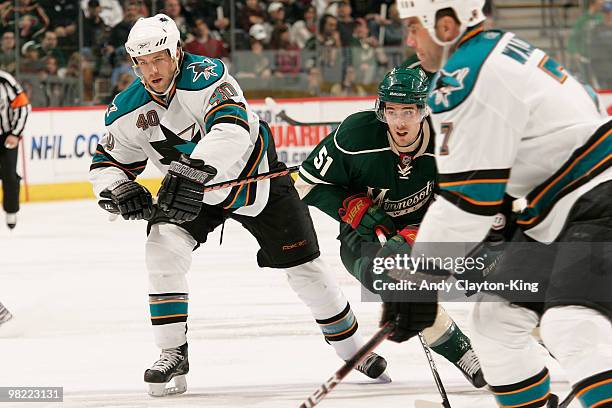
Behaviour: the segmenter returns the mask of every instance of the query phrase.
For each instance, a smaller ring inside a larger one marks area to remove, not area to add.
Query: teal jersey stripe
[[[557,199],[557,195],[572,182],[582,177],[594,168],[601,162],[605,160],[612,152],[612,132],[591,151],[580,159],[572,168],[569,172],[552,184],[544,194],[539,199],[533,207],[529,207],[523,212],[518,215],[519,221],[525,221],[537,216],[551,206]]]
[[[126,170],[136,176],[140,175],[145,169],[145,166],[140,163],[136,166],[132,166],[124,164],[118,163],[111,158],[103,154],[99,153],[95,153],[92,159],[92,164],[97,164],[102,163],[102,165],[96,167],[117,167],[123,170]]]
[[[612,399],[612,382],[608,382],[600,385],[587,391],[579,397],[584,407],[591,407],[598,403],[607,400]]]
[[[249,200],[252,201],[254,192],[256,191],[256,183],[251,183],[243,186],[233,204],[228,208],[235,209],[240,208],[251,203],[247,203],[247,192],[252,189]],[[245,177],[252,176],[256,174],[261,163],[267,151],[270,137],[265,127],[260,127],[260,134],[262,135],[263,143],[263,148],[259,157]],[[260,152],[256,145],[251,157],[252,157]],[[246,168],[251,167],[251,160],[248,160]]]
[[[187,314],[188,310],[188,302],[169,302],[165,303],[149,304],[151,317],[160,317],[179,314]]]
[[[248,115],[244,107],[234,104],[227,104],[219,108],[213,108],[214,113],[207,115],[205,122],[206,132],[209,132],[213,125],[216,120],[222,117],[226,116],[238,118],[242,120],[248,124]]]
[[[498,405],[506,407],[525,405],[529,403],[542,398],[550,392],[550,376],[547,375],[546,379],[539,384],[531,387],[525,390],[513,394],[495,395]]]
[[[444,186],[444,183],[440,183],[440,189],[457,193],[479,202],[495,202],[503,199],[507,183],[503,182],[485,182],[481,183],[477,183],[448,186]]]
[[[322,331],[325,336],[331,335],[335,335],[346,331],[350,329],[354,324],[356,320],[352,310],[338,322],[333,324],[324,325],[320,325]]]

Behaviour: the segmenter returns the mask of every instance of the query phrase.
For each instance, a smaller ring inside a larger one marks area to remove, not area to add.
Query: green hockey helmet
[[[409,68],[400,66],[395,68],[388,73],[381,82],[378,87],[378,96],[375,109],[379,120],[386,122],[384,113],[385,103],[389,102],[410,105],[416,105],[420,113],[420,121],[427,115],[427,99],[429,84],[427,76],[424,71],[419,68]]]

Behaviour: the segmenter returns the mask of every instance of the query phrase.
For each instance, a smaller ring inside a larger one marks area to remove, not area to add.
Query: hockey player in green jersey
[[[362,243],[378,242],[375,230],[382,229],[389,239],[385,247],[400,247],[414,241],[418,227],[429,205],[433,200],[437,177],[433,146],[434,136],[426,105],[428,82],[426,74],[420,69],[413,69],[401,66],[388,73],[379,86],[375,110],[358,112],[349,116],[314,149],[302,165],[296,184],[300,196],[308,204],[316,207],[340,222],[340,256],[347,270],[359,280],[366,289],[373,291],[370,270],[371,258],[361,253]],[[415,315],[436,317],[432,327],[420,327],[430,348],[457,366],[475,387],[483,387],[485,383],[479,363],[468,339],[443,309],[434,304],[421,303],[413,305]]]

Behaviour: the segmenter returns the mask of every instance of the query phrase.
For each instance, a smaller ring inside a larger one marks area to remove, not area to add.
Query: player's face
[[[136,57],[136,68],[147,85],[156,92],[162,93],[166,91],[174,77],[176,67],[176,63],[165,49],[148,55]]]
[[[434,42],[429,32],[421,23],[419,19],[415,17],[412,17],[404,20],[407,27],[408,36],[405,44],[414,49],[424,69],[430,72],[437,72],[441,67],[443,52],[443,47]]]
[[[388,125],[390,133],[394,141],[398,146],[405,147],[411,145],[417,139],[420,128],[420,124],[422,120],[422,111],[414,104],[403,104],[390,102],[386,102],[384,112],[385,119]]]

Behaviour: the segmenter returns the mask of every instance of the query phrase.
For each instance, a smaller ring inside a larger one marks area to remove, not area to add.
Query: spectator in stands
[[[11,74],[15,73],[16,46],[14,32],[8,31],[2,34],[0,45],[0,70],[8,72]]]
[[[380,44],[381,36],[383,46],[402,46],[404,36],[403,25],[397,9],[397,5],[394,3],[389,6],[387,14],[389,18],[384,18],[379,14],[373,14],[372,16],[368,21],[368,27],[373,37],[378,39]]]
[[[62,67],[66,65],[66,61],[65,57],[63,53],[58,47],[58,41],[56,33],[53,31],[46,31],[42,40],[40,48],[41,57],[54,56],[58,64]]]
[[[255,24],[263,24],[265,21],[265,10],[262,5],[258,0],[246,0],[246,4],[239,13],[238,18],[242,27],[245,32],[249,32],[250,28]]]
[[[253,24],[249,30],[249,37],[254,38],[262,43],[262,45],[266,44],[268,43],[270,38],[269,37],[268,32],[264,26],[263,24]]]
[[[120,75],[124,73],[127,73],[131,75],[134,75],[132,67],[133,63],[132,59],[127,52],[124,47],[122,47],[117,49],[116,54],[118,63],[113,69],[111,75],[111,86],[115,86],[118,82]]]
[[[352,66],[348,66],[343,80],[341,83],[337,83],[332,86],[330,92],[334,96],[340,96],[344,97],[349,96],[366,96],[367,94],[366,90],[360,85],[355,83],[355,71]]]
[[[239,58],[235,62],[236,79],[247,78],[257,79],[260,86],[265,87],[272,74],[271,63],[268,57],[265,53],[262,41],[256,37],[251,37],[251,47],[250,52],[246,53]]]
[[[567,48],[570,56],[570,67],[583,81],[588,82],[591,78],[590,65],[589,40],[593,27],[601,22],[603,18],[601,11],[603,0],[590,0],[588,10],[576,20],[573,26],[572,31],[568,39],[568,44]]]
[[[228,58],[228,53],[227,48],[223,42],[217,39],[211,37],[209,28],[203,17],[197,17],[195,20],[195,35],[191,41],[187,42],[184,46],[184,50],[190,53],[198,55],[207,56],[215,58]]]
[[[38,3],[33,0],[18,0],[18,4],[15,8],[12,2],[5,9],[1,18],[3,26],[10,31],[14,31],[15,25],[15,18],[18,13],[19,19],[17,24],[20,40],[26,42],[32,39],[37,39],[46,30],[49,25],[49,19],[43,8]]]
[[[99,0],[100,9],[100,16],[106,25],[111,28],[120,23],[123,19],[123,10],[119,1],[120,0]],[[88,4],[90,0],[81,0],[81,9],[85,12],[85,17],[89,18],[90,16],[89,12],[90,12]]]
[[[295,76],[299,74],[301,70],[301,57],[300,48],[290,40],[289,26],[285,25],[274,29],[270,43],[270,48],[276,50],[275,57],[275,74],[278,76]]]
[[[354,68],[354,79],[357,84],[369,85],[379,81],[376,75],[378,66],[386,64],[387,60],[383,49],[379,47],[376,39],[370,35],[366,20],[359,18],[355,27],[351,44],[352,65]]]
[[[39,0],[41,5],[43,6],[50,20],[50,24],[47,31],[54,31],[61,48],[65,49],[69,52],[77,50],[79,45],[78,38],[78,14],[80,10],[78,3],[74,0]],[[62,66],[65,65],[65,60],[58,60]]]
[[[102,8],[99,0],[88,0],[88,12],[83,20],[83,45],[85,48],[84,52],[87,56],[92,55],[96,57],[96,58],[100,56],[100,49],[107,40],[110,32],[110,27],[107,25],[102,17]]]
[[[304,48],[308,50],[317,50],[320,54],[320,58],[321,66],[331,67],[336,66],[338,57],[338,51],[341,45],[340,36],[337,28],[338,26],[337,18],[326,13],[321,19],[319,23],[319,32],[307,42]]]
[[[321,70],[317,67],[311,67],[308,71],[308,82],[307,93],[311,96],[320,96],[322,92],[323,76],[322,78]]]
[[[116,85],[113,88],[111,92],[108,96],[103,102],[104,104],[109,105],[117,94],[124,90],[133,82],[135,78],[132,74],[128,73],[123,73],[119,75]]]
[[[353,36],[353,32],[355,28],[356,23],[352,16],[351,17],[352,9],[349,0],[342,0],[338,5],[337,10],[338,30],[340,37],[341,47],[349,47],[351,43]]]
[[[304,12],[303,19],[297,21],[292,25],[290,30],[292,41],[297,44],[300,48],[304,48],[307,41],[315,35],[317,22],[316,19],[316,9],[312,6],[308,6]]]
[[[283,3],[277,1],[273,1],[275,2],[270,3],[267,10],[269,18],[267,22],[269,23],[272,30],[278,27],[282,27],[287,25],[285,18],[285,9]]]
[[[161,12],[167,15],[174,20],[181,34],[181,41],[187,41],[191,40],[190,35],[190,31],[186,19],[183,15],[181,5],[179,0],[164,0],[164,8]]]
[[[110,34],[109,43],[107,48],[107,52],[112,54],[116,48],[122,47],[126,40],[132,26],[140,16],[140,2],[133,0],[127,0],[124,4],[124,17],[122,21],[113,27]]]
[[[351,0],[352,5],[353,17],[356,18],[363,18],[368,19],[372,13],[376,13],[380,14],[381,5],[384,3],[387,4],[387,9],[392,4],[396,2],[396,0]]]
[[[612,89],[612,1],[607,1],[602,5],[603,18],[602,22],[595,26],[592,31],[590,48],[591,62],[591,66],[595,80],[595,85],[600,89]]]
[[[37,75],[44,72],[45,67],[41,60],[40,46],[35,43],[36,42],[32,40],[25,43],[22,47],[22,58],[20,62],[20,72],[26,74],[30,74]]]

